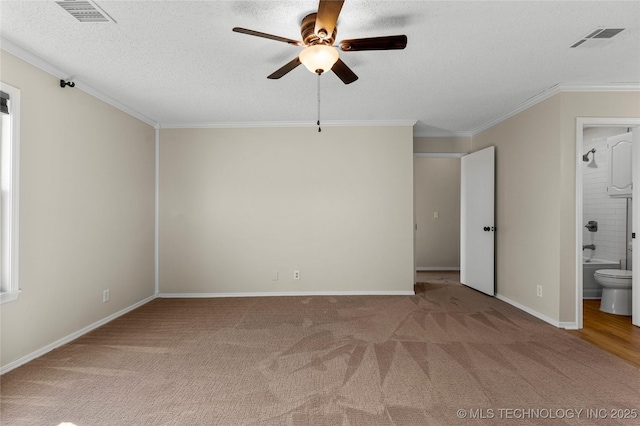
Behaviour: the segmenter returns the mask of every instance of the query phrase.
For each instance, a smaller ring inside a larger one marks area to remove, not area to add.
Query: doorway
[[[441,271],[460,271],[460,166],[462,153],[414,153],[414,252],[415,268],[416,272]]]
[[[585,147],[584,138],[584,129],[596,127],[610,127],[631,128],[633,133],[632,173],[634,182],[640,182],[640,148],[640,118],[578,118],[576,129],[576,297],[576,320],[577,328],[583,329],[583,245],[589,243],[584,241],[583,234],[583,180],[584,168],[582,154]],[[640,327],[640,281],[634,272],[632,287],[632,323]],[[640,230],[640,213],[638,209],[640,201],[640,193],[634,187],[632,197],[632,206],[633,216],[631,221],[634,230]],[[632,256],[632,262],[640,266],[640,247],[633,247]]]

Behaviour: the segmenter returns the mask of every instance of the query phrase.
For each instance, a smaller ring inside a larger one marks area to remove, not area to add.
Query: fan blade
[[[340,43],[340,49],[343,51],[354,51],[377,50],[389,50],[404,49],[407,44],[407,35],[397,35],[395,36],[389,36],[366,38],[343,40]]]
[[[340,59],[338,59],[331,69],[345,84],[349,84],[357,80],[358,76]]]
[[[305,45],[300,41],[290,39],[278,36],[260,32],[248,29],[238,27],[234,27],[233,30],[235,32],[255,36],[265,38],[273,40],[287,43],[293,45],[300,46]]]
[[[266,78],[270,79],[278,79],[282,77],[294,69],[301,64],[299,57],[297,57],[291,61],[273,73]]]
[[[317,13],[315,27],[315,34],[317,35],[322,39],[331,37],[336,26],[337,20],[344,2],[344,0],[320,0]]]

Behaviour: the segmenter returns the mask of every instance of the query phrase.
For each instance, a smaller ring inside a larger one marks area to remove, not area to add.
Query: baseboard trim
[[[0,367],[0,375],[4,374],[41,356],[65,344],[70,342],[95,329],[141,306],[155,299],[157,297],[155,294],[144,299],[105,318],[79,330],[21,358],[4,366]]]
[[[505,302],[533,316],[554,326],[558,328],[565,328],[573,323],[568,323],[560,322],[536,311],[519,303],[512,300],[500,294],[496,294],[495,297],[500,300]]]
[[[416,271],[460,271],[460,267],[416,267]]]
[[[578,330],[580,329],[577,324],[576,322],[560,322],[559,325],[559,327],[564,329],[571,330]]]
[[[221,298],[244,297],[264,297],[287,296],[408,296],[416,295],[413,291],[308,291],[306,292],[251,292],[229,293],[160,293],[157,297],[164,298]]]

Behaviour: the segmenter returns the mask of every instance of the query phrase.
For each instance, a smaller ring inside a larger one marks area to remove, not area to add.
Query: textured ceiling
[[[361,78],[346,86],[332,72],[321,76],[323,120],[352,122],[417,120],[416,136],[471,133],[522,105],[532,97],[559,84],[599,85],[640,82],[640,1],[612,1],[382,1],[346,0],[338,23],[338,39],[404,34],[409,38],[405,51],[341,52],[341,58]],[[79,23],[52,0],[30,1],[1,0],[0,5],[0,33],[3,39],[42,59],[73,78],[104,93],[162,125],[289,123],[315,123],[317,111],[317,77],[301,66],[279,80],[269,80],[265,77],[298,55],[300,48],[283,43],[231,32],[235,25],[299,40],[299,23],[305,15],[317,10],[317,0],[283,1],[96,1],[117,23],[95,24]],[[596,27],[626,29],[601,47],[568,48]]]

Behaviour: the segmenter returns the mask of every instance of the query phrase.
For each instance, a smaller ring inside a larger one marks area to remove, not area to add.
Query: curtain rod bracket
[[[63,88],[66,86],[68,86],[72,88],[75,87],[75,83],[74,83],[70,81],[65,82],[65,80],[61,79],[60,82],[60,87]]]

